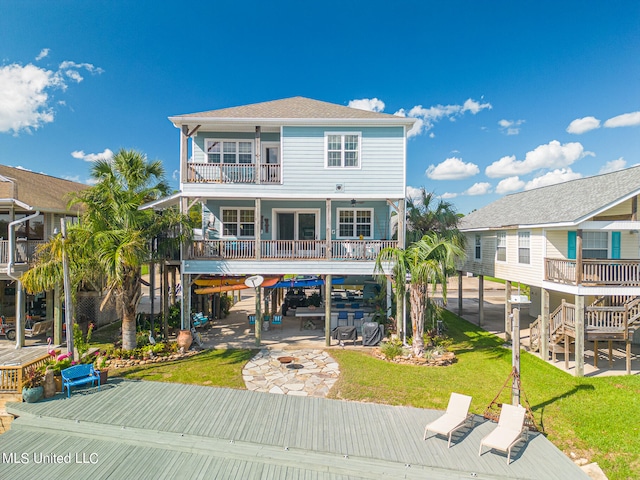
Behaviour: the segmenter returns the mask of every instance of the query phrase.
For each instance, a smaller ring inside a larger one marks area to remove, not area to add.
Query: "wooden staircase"
[[[631,339],[634,332],[640,328],[640,297],[622,296],[605,296],[597,298],[591,305],[585,307],[584,318],[585,341],[594,341],[594,364],[597,368],[598,354],[598,341],[609,341],[609,363],[612,364],[612,341],[621,341],[626,343],[627,359],[627,370],[630,374]],[[564,301],[549,317],[549,334],[548,343],[554,362],[556,353],[565,352],[565,363],[568,367],[568,359],[571,345],[575,340],[575,306]],[[530,324],[530,351],[539,352],[541,347],[541,316]]]

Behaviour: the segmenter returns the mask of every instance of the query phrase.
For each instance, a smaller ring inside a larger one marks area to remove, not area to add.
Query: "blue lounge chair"
[[[274,326],[280,326],[281,330],[282,328],[282,322],[283,316],[281,315],[274,315],[272,320],[271,321],[271,325]]]

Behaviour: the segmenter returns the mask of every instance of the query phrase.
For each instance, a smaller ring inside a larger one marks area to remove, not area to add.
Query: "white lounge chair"
[[[524,425],[526,410],[521,405],[515,406],[507,404],[502,404],[502,408],[499,419],[498,426],[488,435],[481,440],[479,454],[482,455],[482,449],[483,445],[489,447],[489,449],[494,449],[507,452],[507,464],[510,463],[511,448],[515,445],[524,437],[528,440],[528,430]]]
[[[470,422],[473,427],[473,414],[469,414],[469,409],[472,397],[456,393],[451,393],[447,409],[443,415],[434,421],[426,425],[423,440],[426,440],[429,431],[446,436],[448,436],[448,448],[450,448],[452,434],[456,431]]]

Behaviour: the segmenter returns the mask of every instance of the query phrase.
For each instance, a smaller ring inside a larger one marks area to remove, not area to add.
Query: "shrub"
[[[392,360],[403,353],[403,348],[402,343],[398,340],[390,340],[390,341],[382,343],[380,348],[381,352],[387,360]]]
[[[43,385],[44,375],[41,369],[34,367],[30,367],[26,370],[23,382],[23,388],[35,388]]]
[[[232,299],[230,296],[226,295],[221,295],[220,298],[220,303],[221,317],[225,318],[228,314],[232,305]]]

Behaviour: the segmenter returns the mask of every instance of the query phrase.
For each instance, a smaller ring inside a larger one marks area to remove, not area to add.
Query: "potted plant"
[[[56,360],[50,363],[46,367],[48,371],[52,371],[55,385],[56,392],[62,392],[62,385],[61,370],[62,370],[71,366],[72,362],[70,358],[66,358],[61,360]]]
[[[25,402],[30,403],[38,402],[43,396],[43,382],[44,376],[42,371],[35,367],[29,367],[25,373],[22,388],[22,397]]]

